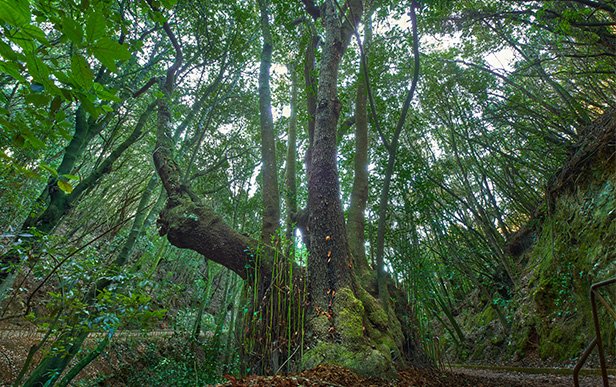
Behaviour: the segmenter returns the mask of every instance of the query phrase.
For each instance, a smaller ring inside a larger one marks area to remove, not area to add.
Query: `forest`
[[[591,287],[616,275],[616,0],[0,0],[0,386],[300,386],[406,385],[445,386],[534,386],[537,380],[497,381],[455,370],[473,366],[572,369],[587,347],[591,352],[585,367],[616,368],[616,286]],[[569,372],[566,377],[543,385],[572,385]],[[608,383],[606,372],[590,386]]]

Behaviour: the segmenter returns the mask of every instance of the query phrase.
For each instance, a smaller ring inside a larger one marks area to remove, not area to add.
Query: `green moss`
[[[361,346],[365,344],[363,324],[364,308],[362,302],[354,296],[353,292],[348,288],[343,288],[338,291],[335,296],[335,301],[333,307],[334,326],[336,327],[336,333],[344,344],[348,345],[353,348]]]
[[[384,356],[379,350],[367,347],[354,351],[340,344],[334,343],[322,343],[305,353],[300,364],[300,369],[310,369],[326,363],[338,365],[349,369],[362,377],[372,377],[376,376],[384,378],[395,378],[397,374],[392,365],[391,360]]]

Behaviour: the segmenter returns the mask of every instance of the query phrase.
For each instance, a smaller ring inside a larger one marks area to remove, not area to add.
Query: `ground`
[[[259,387],[263,386],[282,387],[298,387],[302,386],[311,387],[353,387],[357,386],[370,387],[405,387],[410,386],[437,387],[457,387],[461,386],[484,387],[569,387],[573,385],[572,375],[529,374],[514,372],[503,372],[488,370],[467,369],[425,370],[411,369],[399,372],[398,380],[386,380],[375,378],[361,379],[346,369],[334,366],[320,366],[318,367],[292,376],[252,377],[240,380],[230,377],[228,383],[216,385],[216,387]],[[581,387],[602,386],[601,378],[597,376],[580,376]],[[616,386],[616,380],[611,377],[609,386]]]
[[[270,376],[266,377],[254,376],[243,379],[237,379],[228,375],[228,383],[208,386],[233,387],[257,387],[262,386],[285,387],[348,387],[386,387],[402,386],[448,387],[461,386],[484,387],[569,387],[573,385],[572,375],[540,374],[531,374],[519,372],[487,370],[468,368],[448,368],[428,370],[418,369],[409,369],[398,372],[398,380],[387,380],[375,378],[362,379],[350,371],[339,366],[319,366],[298,374],[286,376]],[[131,364],[121,353],[131,353],[133,358],[140,353],[145,353],[148,343],[156,342],[160,345],[167,340],[165,334],[172,334],[168,331],[162,331],[161,335],[154,337],[140,337],[136,346],[131,340],[127,345],[119,344],[84,370],[78,379],[85,385],[123,386],[127,385],[121,376],[123,372],[136,372],[138,367],[146,367],[148,364]],[[0,330],[0,386],[9,386],[17,374],[24,360],[28,348],[39,339],[38,334],[19,335],[16,333],[32,331]],[[550,363],[530,355],[519,365],[531,370],[535,367],[556,367],[553,374],[560,369],[567,371],[573,368],[572,362]],[[581,387],[589,387],[602,386],[601,376],[580,376]],[[150,386],[173,387],[173,381],[169,380],[164,381],[149,379]],[[596,356],[591,356],[589,367],[596,367],[597,361]],[[93,382],[103,375],[107,375],[103,384]],[[616,380],[610,375],[610,385],[616,387]],[[133,336],[119,335],[118,339],[122,341]],[[610,369],[614,367],[614,358],[608,359]],[[499,363],[498,365],[514,365]]]

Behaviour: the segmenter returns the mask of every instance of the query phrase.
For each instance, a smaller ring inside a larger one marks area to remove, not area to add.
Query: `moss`
[[[322,343],[305,353],[300,364],[300,369],[310,369],[324,363],[338,365],[349,369],[362,377],[372,377],[376,376],[391,379],[395,378],[397,374],[392,365],[391,360],[384,356],[379,350],[367,347],[355,351],[337,343]]]
[[[364,309],[362,302],[354,296],[353,292],[348,288],[343,288],[338,291],[335,296],[335,301],[333,307],[333,313],[334,325],[336,328],[336,333],[342,342],[352,348],[360,347],[365,344],[363,323]]]

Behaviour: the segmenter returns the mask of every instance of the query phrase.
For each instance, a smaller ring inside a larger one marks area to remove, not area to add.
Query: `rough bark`
[[[272,239],[276,237],[276,232],[279,227],[280,211],[280,204],[276,163],[275,134],[271,109],[270,71],[272,56],[273,44],[269,24],[269,17],[265,0],[258,0],[261,16],[261,26],[263,41],[259,78],[259,101],[261,136],[262,174],[262,185],[263,207],[261,239],[263,243],[271,243]]]

